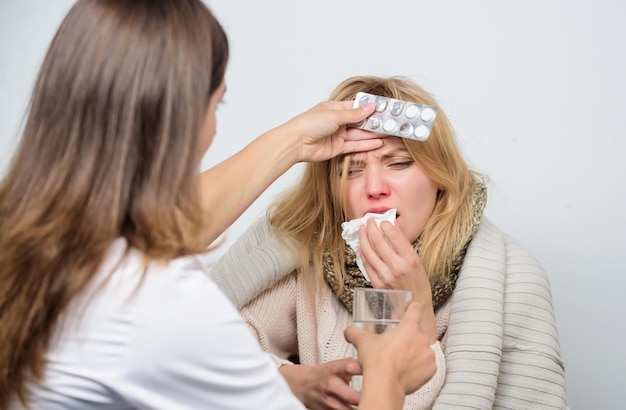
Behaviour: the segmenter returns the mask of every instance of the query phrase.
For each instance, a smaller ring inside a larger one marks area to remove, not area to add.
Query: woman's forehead
[[[369,157],[380,158],[387,156],[394,155],[401,153],[405,153],[408,151],[401,138],[397,137],[386,137],[384,140],[385,144],[381,147],[371,151],[365,152],[356,153],[350,156],[352,161],[362,161]]]

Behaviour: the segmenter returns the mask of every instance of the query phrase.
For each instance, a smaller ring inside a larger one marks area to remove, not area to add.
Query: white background
[[[240,149],[258,135],[327,98],[333,87],[348,76],[364,74],[409,76],[435,95],[454,125],[469,163],[491,177],[486,215],[525,246],[540,260],[550,276],[566,371],[569,402],[572,409],[622,409],[626,366],[624,319],[626,278],[624,259],[626,184],[624,121],[626,108],[626,4],[617,0],[435,1],[354,1],[320,0],[303,3],[286,0],[261,1],[209,0],[209,4],[226,29],[231,45],[225,104],[220,107],[218,135],[203,163],[206,167]],[[0,170],[5,168],[12,153],[39,64],[60,21],[73,2],[68,0],[0,0]],[[263,211],[273,196],[293,181],[301,169],[298,165],[280,179],[230,228],[225,246],[208,259],[216,258]]]

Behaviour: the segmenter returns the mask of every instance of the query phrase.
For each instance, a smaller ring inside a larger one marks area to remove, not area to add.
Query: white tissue
[[[359,227],[365,225],[370,218],[373,218],[379,228],[382,221],[388,221],[393,224],[395,224],[396,214],[396,209],[390,209],[383,214],[375,213],[368,213],[362,217],[345,222],[342,223],[342,236],[346,243],[355,251],[357,265],[363,274],[366,280],[371,281],[363,265],[360,253],[359,238]]]

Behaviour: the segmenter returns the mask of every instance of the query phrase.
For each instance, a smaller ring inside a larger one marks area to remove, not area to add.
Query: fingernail
[[[368,103],[362,106],[361,105],[362,110],[366,112],[372,111],[372,108],[376,107],[374,103]]]

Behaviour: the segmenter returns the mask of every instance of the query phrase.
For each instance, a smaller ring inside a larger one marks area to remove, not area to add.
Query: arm
[[[291,355],[298,353],[295,307],[297,290],[295,272],[281,279],[277,278],[294,270],[297,264],[289,258],[289,252],[281,247],[273,236],[266,218],[259,218],[236,242],[211,270],[210,275],[237,306],[246,304],[239,310],[264,351],[270,353],[280,372],[287,382],[292,392],[310,409],[331,408],[340,408],[351,409],[350,404],[358,404],[359,394],[348,386],[352,375],[361,373],[360,367],[355,359],[347,358],[316,365],[294,365],[286,359]]]
[[[447,370],[446,381],[433,409],[486,408],[499,407],[540,409],[551,408],[566,409],[564,376],[547,277],[535,259],[507,237],[484,217],[480,226],[468,249],[451,302],[445,349]]]
[[[296,117],[286,123],[263,134],[238,153],[201,174],[200,181],[205,208],[210,217],[205,239],[207,245],[213,242],[227,227],[231,225],[266,188],[295,163],[304,161],[313,162],[325,160],[347,152],[370,150],[382,146],[382,140],[374,138],[375,134],[365,137],[374,139],[356,140],[368,133],[349,133],[345,124],[356,123],[367,117],[374,109],[373,103],[353,110],[351,101],[327,101]]]
[[[297,262],[288,250],[283,247],[274,236],[272,229],[266,218],[262,217],[253,223],[247,230],[219,260],[212,268],[209,274],[211,278],[221,289],[237,308],[240,309],[263,291],[279,280],[295,270],[297,266]]]
[[[566,398],[564,374],[564,367],[560,352],[559,340],[548,277],[537,261],[529,255],[525,249],[507,238],[507,272],[505,277],[502,358],[500,362],[496,401],[506,407],[522,407],[530,409],[566,409]]]
[[[253,299],[240,310],[241,315],[246,319],[248,326],[264,351],[272,354],[277,366],[287,363],[290,356],[298,353],[297,333],[295,313],[296,296],[295,271],[261,293]]]
[[[361,374],[361,368],[357,361],[351,358],[345,358],[315,365],[295,365],[288,360],[290,356],[299,352],[298,347],[295,306],[297,293],[296,272],[280,280],[254,298],[241,309],[240,313],[246,320],[250,329],[257,339],[263,350],[269,353],[292,391],[309,409],[340,409],[351,410],[353,405],[358,404],[359,393],[350,388],[349,381],[353,374]],[[264,269],[258,267],[257,275],[268,276]],[[231,276],[237,273],[231,271]]]

